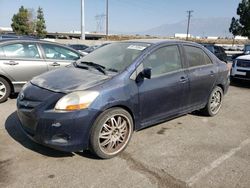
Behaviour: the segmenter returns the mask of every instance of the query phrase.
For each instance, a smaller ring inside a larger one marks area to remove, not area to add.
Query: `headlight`
[[[73,92],[63,97],[59,100],[55,106],[55,110],[73,111],[76,110],[84,109],[88,108],[91,103],[96,99],[99,94],[99,92],[95,91],[76,91],[78,92]]]

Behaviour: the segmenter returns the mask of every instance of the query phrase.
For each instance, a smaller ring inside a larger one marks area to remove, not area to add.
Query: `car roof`
[[[200,45],[199,44],[194,42],[181,40],[167,39],[135,39],[131,40],[128,40],[123,42],[137,42],[141,43],[140,42],[144,43],[157,44],[155,45],[159,44],[170,43],[168,44],[174,43],[189,44],[193,44],[198,45],[196,44]]]
[[[82,53],[78,52],[78,51],[67,46],[67,45],[55,42],[47,41],[48,40],[37,39],[27,38],[29,39],[25,38],[21,38],[17,39],[4,39],[0,40],[0,45],[5,44],[11,43],[14,42],[34,42],[48,44],[56,45],[64,47],[69,49],[77,53],[82,55]]]

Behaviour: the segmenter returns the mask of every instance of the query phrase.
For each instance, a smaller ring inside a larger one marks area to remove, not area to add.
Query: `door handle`
[[[8,62],[4,62],[4,64],[9,65],[18,65],[19,63],[14,61],[10,61]]]
[[[210,71],[210,76],[214,77],[212,76],[214,76],[214,71]]]
[[[186,83],[188,80],[188,78],[183,76],[182,76],[179,81],[182,83]]]
[[[53,63],[49,66],[55,66],[53,67],[60,66],[60,64],[56,62]]]

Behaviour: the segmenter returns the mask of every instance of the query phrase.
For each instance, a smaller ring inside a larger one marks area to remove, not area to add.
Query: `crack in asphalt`
[[[144,175],[148,178],[151,183],[159,185],[158,186],[158,188],[168,188],[166,187],[173,188],[187,188],[188,186],[185,182],[178,179],[165,172],[164,169],[159,170],[159,169],[148,167],[144,164],[142,162],[138,161],[132,157],[129,153],[125,152],[124,152],[118,157],[126,161],[130,169],[131,169],[140,173]]]

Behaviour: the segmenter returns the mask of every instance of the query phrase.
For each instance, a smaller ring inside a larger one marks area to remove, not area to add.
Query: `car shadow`
[[[18,97],[18,93],[11,93],[9,97],[11,99],[16,99]]]
[[[20,126],[21,126],[17,116],[17,112],[13,112],[7,119],[5,122],[5,128],[10,136],[16,141],[26,148],[41,154],[45,156],[58,158],[61,157],[70,157],[74,156],[74,153],[67,152],[63,152],[52,149],[38,144],[30,140],[24,133]]]
[[[249,88],[250,90],[250,81],[244,80],[234,80],[232,81],[231,81],[230,85],[232,86],[244,88]]]

